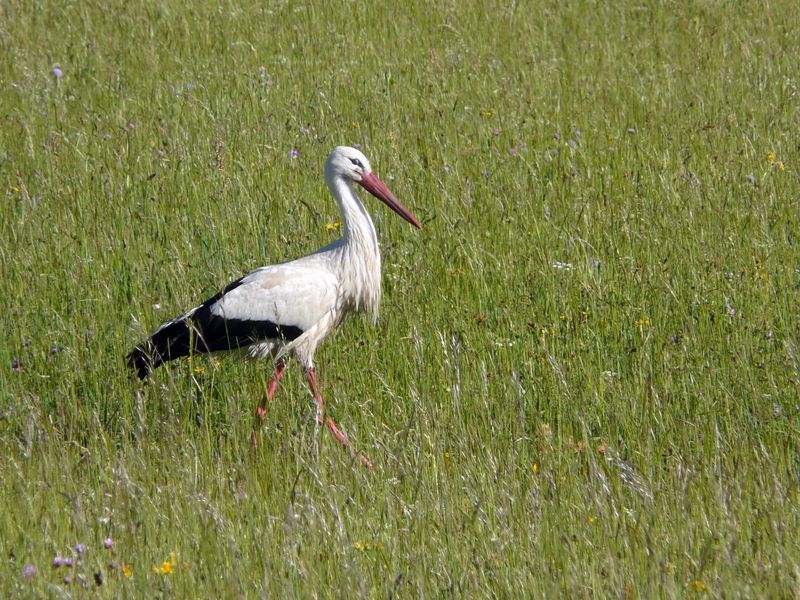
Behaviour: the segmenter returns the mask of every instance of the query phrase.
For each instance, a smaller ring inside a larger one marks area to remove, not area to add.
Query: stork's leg
[[[280,380],[283,374],[285,368],[285,364],[281,359],[276,365],[275,370],[268,383],[266,395],[262,397],[259,405],[256,410],[256,416],[254,430],[251,436],[251,448],[257,448],[257,434],[264,422],[266,415],[266,409],[267,403],[271,401],[277,389]]]
[[[318,382],[313,367],[306,370],[306,375],[307,381],[317,406],[317,422],[321,425],[323,421],[333,436],[342,444],[352,451],[366,468],[372,469],[372,465],[368,458],[362,453],[356,450],[352,444],[338,427],[333,418],[329,416],[325,417],[325,402],[319,390]]]
[[[267,403],[271,401],[277,389],[279,381],[282,377],[285,367],[285,363],[281,360],[276,365],[275,370],[268,383],[266,396],[262,396],[262,398],[256,412],[257,419],[262,423],[266,416],[266,409]]]

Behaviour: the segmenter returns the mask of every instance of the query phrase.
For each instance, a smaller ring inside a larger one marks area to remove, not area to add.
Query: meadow
[[[800,253],[800,109],[796,6],[788,1],[478,2],[236,2],[10,1],[0,3],[0,330],[0,594],[4,597],[631,597],[795,597],[800,595]],[[425,225],[418,232],[371,198],[384,261],[382,313],[377,325],[352,317],[317,351],[316,366],[330,413],[376,466],[370,473],[314,424],[314,406],[297,365],[291,365],[267,416],[268,426],[255,453],[246,443],[271,370],[269,363],[195,357],[160,369],[149,382],[138,383],[125,366],[125,354],[154,328],[253,268],[306,254],[336,238],[340,215],[322,180],[322,166],[331,148],[359,143],[378,174]]]

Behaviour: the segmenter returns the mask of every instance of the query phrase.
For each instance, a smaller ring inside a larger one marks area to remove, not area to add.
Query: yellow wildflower
[[[481,115],[484,117],[488,118],[493,116],[494,114],[494,110],[492,109],[486,109],[482,111],[481,110]]]
[[[769,151],[767,155],[767,161],[770,165],[774,165],[775,163],[775,154],[773,151]]]
[[[593,525],[596,523],[597,519],[596,517],[592,516],[591,515],[588,519],[589,524]]]
[[[358,550],[362,550],[364,547],[363,543],[360,541],[356,541],[354,544],[355,549]]]
[[[708,591],[708,589],[705,583],[701,580],[696,580],[692,582],[692,586],[695,591],[702,593],[704,593]]]
[[[535,474],[537,474],[539,469],[538,463],[533,463],[531,466],[532,472]]]
[[[326,226],[326,230],[329,232],[335,231],[341,229],[343,223],[339,222],[334,222],[332,223],[327,223]]]
[[[640,328],[642,328],[650,325],[650,318],[646,315],[635,321],[635,325]]]
[[[130,578],[132,576],[133,570],[130,564],[124,564],[122,568],[122,572],[123,574],[126,578]]]
[[[174,572],[178,565],[176,553],[174,551],[170,553],[169,559],[165,560],[160,566],[153,566],[150,571],[155,574],[169,575]],[[184,569],[188,569],[188,562],[184,562]]]

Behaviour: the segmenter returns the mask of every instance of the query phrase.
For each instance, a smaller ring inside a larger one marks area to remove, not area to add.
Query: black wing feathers
[[[143,379],[155,369],[165,362],[194,353],[206,353],[244,348],[260,341],[280,339],[291,341],[299,337],[303,332],[299,327],[282,325],[271,322],[241,319],[228,319],[212,313],[211,308],[219,299],[242,283],[241,278],[227,286],[223,291],[208,299],[185,319],[175,320],[162,327],[133,349],[127,356],[129,366],[136,371],[138,378]]]

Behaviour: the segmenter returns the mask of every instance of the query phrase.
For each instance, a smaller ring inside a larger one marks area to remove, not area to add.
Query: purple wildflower
[[[63,560],[63,565],[67,567],[71,567],[73,564],[73,558],[71,557],[65,557]]]
[[[359,143],[355,143],[353,147],[360,150],[361,146],[361,144]]]
[[[61,78],[63,76],[63,72],[59,67],[55,67],[52,69],[52,73],[57,80]]]
[[[81,555],[86,552],[87,547],[83,544],[80,543],[75,546],[75,552],[79,555]]]
[[[109,537],[105,539],[104,538],[103,544],[104,548],[109,549],[113,548],[113,540]]]
[[[20,368],[20,364],[17,358],[13,358],[15,359],[12,359],[12,371],[15,373],[19,373],[21,369]]]
[[[22,573],[23,577],[29,578],[34,576],[37,572],[37,568],[33,565],[27,565],[23,568]]]
[[[72,581],[72,577],[70,575],[66,575],[63,580],[63,582],[65,585],[69,585]]]
[[[58,568],[62,566],[66,563],[66,559],[64,557],[60,556],[56,556],[53,561],[53,566],[54,568]]]
[[[296,149],[291,149],[288,154],[289,158],[294,159],[298,157],[299,155],[299,151]]]
[[[518,149],[515,147],[511,147],[509,151],[509,152],[512,156],[516,156],[518,153]]]

